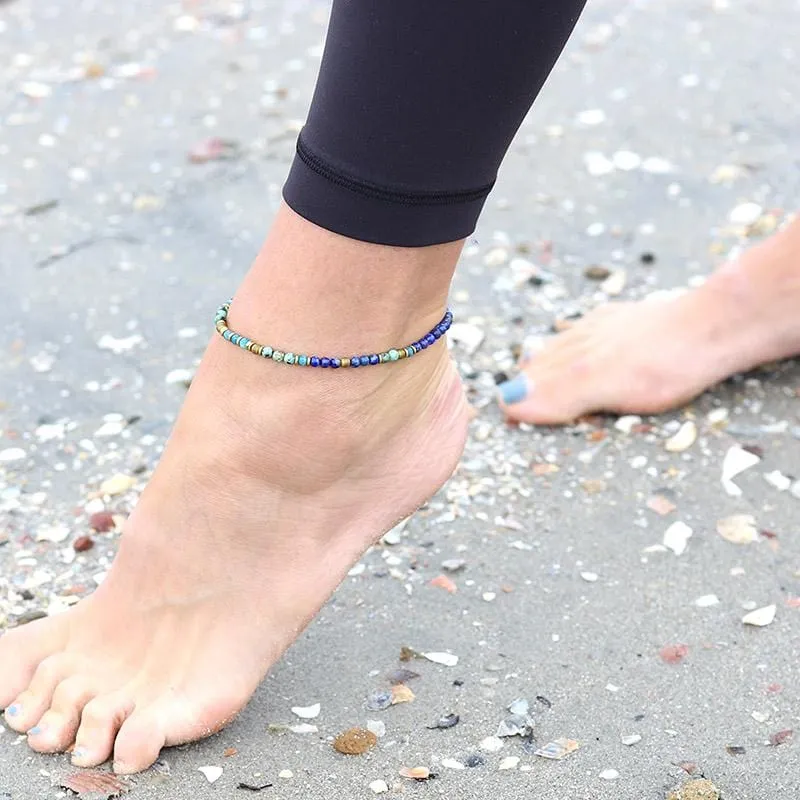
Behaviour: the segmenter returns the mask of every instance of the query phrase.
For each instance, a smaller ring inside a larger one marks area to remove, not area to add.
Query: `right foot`
[[[11,630],[0,638],[0,706],[11,729],[27,734],[30,747],[41,752],[61,752],[75,744],[72,759],[77,766],[95,766],[113,755],[115,772],[132,773],[156,761],[161,747],[195,740],[219,730],[241,710],[271,665],[306,626],[358,558],[383,533],[430,498],[453,472],[463,448],[468,420],[461,384],[442,343],[397,364],[337,371],[280,366],[213,337],[161,461],[127,524],[113,568],[99,589],[68,612]],[[370,250],[304,224],[283,209],[268,264],[252,271],[231,309],[231,325],[263,341],[297,343],[307,352],[328,340],[355,354],[371,341],[379,347],[409,342],[439,321],[442,299],[393,319],[393,290],[413,301],[416,278],[404,287],[403,265],[426,255],[397,253]],[[314,263],[311,255],[335,264],[339,247],[341,261],[359,277],[356,285],[341,282],[332,267]],[[318,243],[310,256],[281,248],[286,239],[296,243],[298,234]],[[376,297],[369,286],[383,275],[393,283]],[[444,258],[455,261],[458,248],[445,249]],[[346,313],[350,294],[358,310]],[[366,265],[355,262],[364,248]]]
[[[704,285],[674,299],[612,304],[599,308],[556,337],[522,365],[520,374],[512,381],[499,387],[504,411],[510,419],[537,424],[566,424],[585,414],[602,411],[629,414],[654,414],[681,406],[728,376],[767,363],[800,354],[800,220],[796,220],[780,233],[747,251],[738,262],[726,263]]]

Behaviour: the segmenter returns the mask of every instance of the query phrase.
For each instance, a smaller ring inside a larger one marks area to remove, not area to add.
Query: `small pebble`
[[[369,784],[369,787],[374,794],[381,794],[389,792],[389,787],[385,781],[381,780],[376,780]]]

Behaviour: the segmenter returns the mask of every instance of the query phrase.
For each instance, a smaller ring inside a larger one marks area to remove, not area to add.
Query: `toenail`
[[[18,704],[14,704],[10,706],[6,709],[7,715],[13,717],[20,713],[22,707]]]
[[[497,387],[503,402],[507,405],[511,405],[519,402],[525,399],[529,393],[530,389],[530,381],[525,373],[521,373],[511,380],[503,383]]]
[[[43,729],[42,727],[37,725],[30,729],[27,733],[34,736],[39,734],[42,733]]]

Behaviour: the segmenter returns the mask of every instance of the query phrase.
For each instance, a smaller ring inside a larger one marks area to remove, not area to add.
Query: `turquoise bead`
[[[251,340],[247,338],[241,338],[239,342],[239,347],[246,350],[251,342]]]
[[[393,349],[392,348],[389,352],[388,350],[388,356],[390,361],[395,361],[399,360],[399,354],[397,350]]]
[[[267,358],[271,358],[273,354],[273,350],[272,348],[268,346],[264,346],[262,350],[262,356],[266,357]]]
[[[305,367],[308,363],[308,359],[306,355],[301,355],[297,357],[297,363],[301,366]]]
[[[283,362],[291,365],[295,363],[296,358],[293,353],[290,352],[285,354],[283,358]]]
[[[280,351],[275,350],[272,355],[272,359],[276,362],[280,362],[284,359],[284,354]]]

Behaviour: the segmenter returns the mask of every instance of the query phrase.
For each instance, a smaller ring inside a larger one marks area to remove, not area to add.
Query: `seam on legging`
[[[331,167],[318,156],[310,151],[299,136],[297,146],[297,155],[307,167],[329,181],[345,188],[370,198],[405,205],[452,205],[472,202],[485,198],[494,186],[494,181],[478,189],[449,192],[432,191],[428,192],[403,192],[354,178]]]

